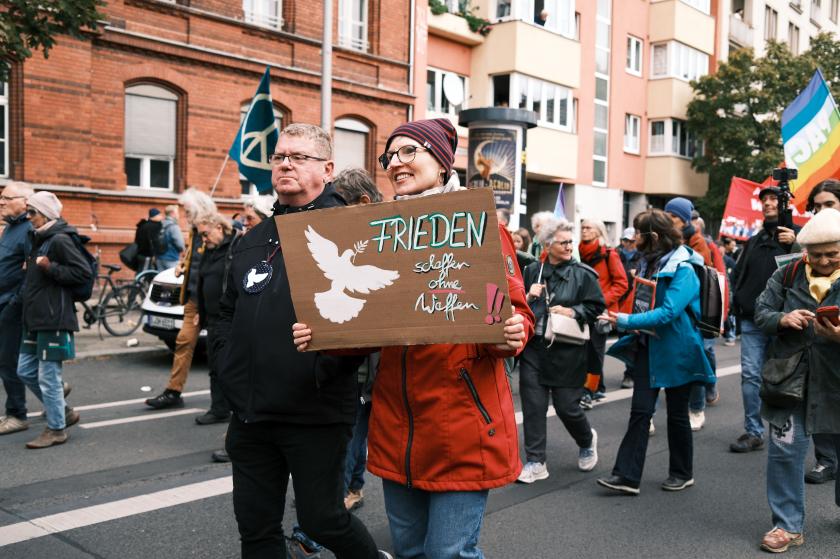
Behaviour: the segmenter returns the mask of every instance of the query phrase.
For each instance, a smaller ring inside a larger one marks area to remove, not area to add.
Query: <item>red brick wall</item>
[[[116,262],[116,250],[133,239],[134,224],[153,206],[163,208],[181,190],[191,185],[209,192],[239,126],[240,105],[250,100],[267,63],[272,64],[272,98],[287,110],[286,122],[320,122],[320,43],[322,15],[319,2],[284,0],[284,32],[277,32],[241,23],[241,3],[231,0],[191,0],[189,9],[148,0],[114,0],[102,9],[112,28],[102,28],[87,41],[61,37],[47,60],[36,53],[16,74],[22,82],[22,126],[9,137],[21,139],[22,164],[12,178],[55,189],[65,205],[65,216],[102,249],[105,262]],[[370,0],[369,20],[371,55],[334,47],[333,119],[352,115],[372,125],[370,169],[386,197],[392,192],[383,172],[372,166],[391,130],[406,119],[413,99],[409,92],[409,3],[402,0]],[[127,84],[146,81],[165,86],[179,94],[176,192],[165,195],[127,189],[124,168],[124,90]],[[240,190],[235,162],[227,164],[215,195],[232,201],[222,206],[229,216],[235,209]],[[335,0],[334,37],[338,40],[338,4]],[[115,195],[102,195],[92,191],[106,191]],[[90,230],[96,216],[97,231]]]

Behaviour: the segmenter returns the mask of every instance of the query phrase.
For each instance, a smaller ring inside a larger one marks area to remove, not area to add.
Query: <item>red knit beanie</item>
[[[400,136],[408,137],[416,141],[429,150],[431,154],[441,165],[445,171],[445,180],[449,180],[454,162],[454,156],[458,141],[456,129],[448,119],[442,118],[433,119],[419,120],[406,123],[399,126],[389,136],[385,146],[386,153],[391,143],[395,137]]]

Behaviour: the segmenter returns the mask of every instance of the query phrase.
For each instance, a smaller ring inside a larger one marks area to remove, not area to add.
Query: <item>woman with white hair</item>
[[[770,426],[766,485],[774,528],[765,534],[760,545],[763,550],[779,553],[803,544],[805,501],[804,472],[810,434],[821,434],[832,440],[836,451],[840,453],[840,371],[836,364],[840,349],[840,317],[837,312],[840,301],[840,212],[830,208],[818,212],[800,231],[796,241],[805,248],[806,257],[775,271],[756,303],[755,324],[771,338],[762,375],[761,398],[761,416]],[[835,481],[835,502],[840,507],[840,486]]]
[[[531,223],[534,234],[534,240],[530,247],[527,249],[530,254],[536,258],[540,258],[543,252],[543,246],[539,240],[541,231],[543,227],[553,228],[559,221],[557,217],[550,211],[542,211],[534,214],[531,218]]]
[[[243,203],[244,207],[242,217],[245,233],[264,220],[273,216],[273,207],[275,200],[273,196],[269,195],[257,195],[245,199]]]
[[[619,299],[628,289],[628,280],[618,251],[610,247],[607,237],[606,227],[602,221],[584,218],[581,222],[581,239],[579,250],[581,262],[593,268],[598,274],[598,280],[608,311],[619,312]],[[603,380],[603,367],[607,334],[596,330],[591,333],[591,343],[589,347],[588,372],[591,376],[587,380],[587,388],[596,395],[585,394],[581,405],[591,409],[591,400],[603,395],[605,388]]]

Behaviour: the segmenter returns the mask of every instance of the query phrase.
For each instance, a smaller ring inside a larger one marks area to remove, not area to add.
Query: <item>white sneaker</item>
[[[588,472],[594,469],[598,461],[597,444],[598,437],[597,432],[593,429],[591,429],[592,435],[592,442],[590,447],[586,448],[581,448],[579,451],[578,467],[580,471]]]
[[[530,484],[536,481],[545,479],[549,477],[549,473],[545,464],[546,463],[534,462],[527,462],[523,468],[517,481],[523,483]]]
[[[689,417],[691,429],[693,431],[697,431],[701,430],[705,423],[705,414],[702,410],[697,412],[689,411]]]
[[[649,426],[649,436],[651,436],[655,435],[656,431],[656,429],[652,419],[651,420]]]

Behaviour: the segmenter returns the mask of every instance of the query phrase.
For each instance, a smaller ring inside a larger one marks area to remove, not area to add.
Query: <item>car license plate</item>
[[[153,315],[148,315],[148,322],[149,326],[162,329],[171,330],[176,328],[174,318],[164,317]]]

